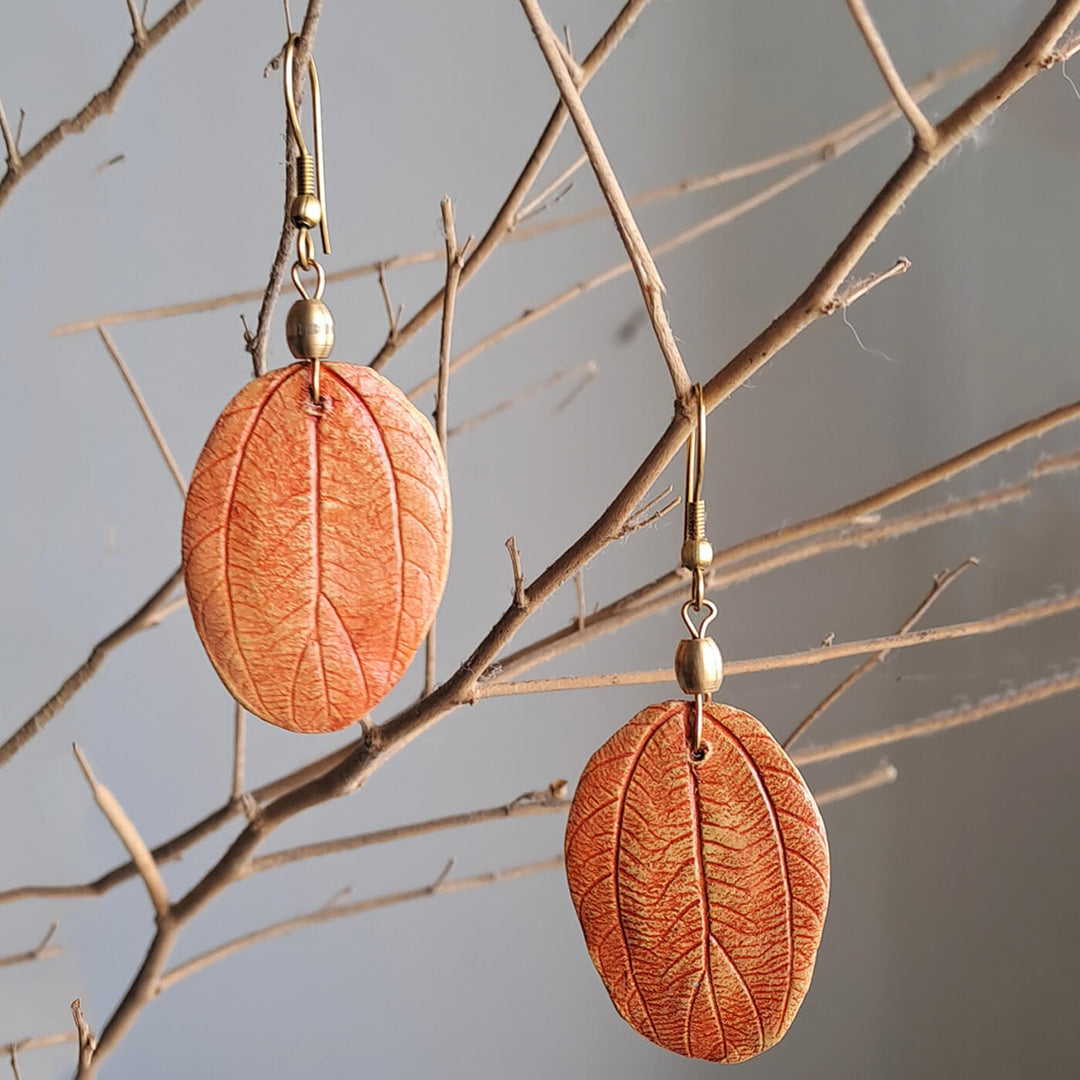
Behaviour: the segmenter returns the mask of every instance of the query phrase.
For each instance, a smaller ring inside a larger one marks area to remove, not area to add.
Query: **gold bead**
[[[713,555],[713,550],[709,541],[704,538],[691,538],[684,541],[681,550],[681,565],[685,568],[693,570],[697,569],[706,570],[711,566]]]
[[[675,655],[674,668],[677,680],[683,691],[688,694],[711,694],[720,688],[723,678],[723,664],[719,648],[713,639],[706,637],[684,639],[678,644]]]
[[[286,321],[286,337],[292,354],[298,359],[326,359],[331,353],[335,339],[333,318],[328,308],[322,301],[313,299],[302,299],[295,302],[289,310]]]
[[[298,228],[312,229],[319,225],[322,215],[321,203],[316,195],[304,193],[295,195],[291,205],[290,214],[293,224]]]

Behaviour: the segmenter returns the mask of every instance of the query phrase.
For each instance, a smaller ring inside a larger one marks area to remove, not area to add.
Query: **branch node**
[[[529,603],[524,584],[524,577],[520,554],[517,547],[515,537],[511,536],[505,543],[510,556],[514,580],[514,606],[520,611],[528,611]]]
[[[81,1007],[81,999],[77,998],[71,1002],[70,1007],[77,1034],[80,1073],[90,1066],[97,1047],[96,1039],[90,1026],[83,1015]]]

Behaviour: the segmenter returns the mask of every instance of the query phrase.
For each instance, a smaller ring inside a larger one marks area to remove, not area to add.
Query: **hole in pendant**
[[[332,408],[332,398],[324,391],[317,403],[313,398],[311,385],[309,384],[305,392],[302,408],[309,414],[318,418],[330,412]]]
[[[698,763],[703,762],[708,756],[711,751],[711,746],[703,741],[696,751],[692,749],[689,754],[691,761]]]

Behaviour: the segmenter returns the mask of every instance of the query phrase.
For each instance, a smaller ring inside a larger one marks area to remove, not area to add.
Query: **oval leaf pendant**
[[[706,704],[703,721],[704,759],[695,762],[689,755],[687,726],[693,702],[671,701],[644,709],[592,756],[579,782],[568,819],[565,849],[569,885],[590,954],[618,1012],[642,1035],[661,1046],[687,1056],[728,1063],[743,1061],[776,1044],[790,1025],[809,986],[828,901],[829,857],[824,827],[812,795],[783,750],[755,718],[725,705]]]
[[[448,572],[451,530],[449,490],[444,457],[429,423],[395,386],[368,367],[322,363],[321,406],[312,403],[310,364],[298,363],[264,375],[245,386],[220,415],[194,470],[184,511],[182,550],[189,607],[209,658],[233,696],[249,711],[279,726],[301,732],[330,732],[355,722],[387,694],[405,671],[434,618]]]

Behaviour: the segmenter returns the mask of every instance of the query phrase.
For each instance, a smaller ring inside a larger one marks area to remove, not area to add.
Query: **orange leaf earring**
[[[701,386],[697,385],[697,424],[688,441],[687,488],[682,565],[693,572],[692,596],[682,609],[691,636],[676,648],[675,669],[681,688],[694,700],[665,702],[642,710],[591,757],[577,786],[566,827],[565,852],[569,886],[591,957],[619,1013],[645,1038],[682,1055],[727,1063],[741,1062],[773,1046],[788,1029],[809,987],[829,896],[829,856],[824,826],[812,795],[788,756],[759,721],[740,710],[710,701],[722,680],[722,659],[716,643],[705,634],[718,609],[704,594],[704,577],[713,557],[705,532],[704,475],[706,417]],[[708,610],[696,628],[689,612]]]
[[[326,275],[315,258],[311,229],[320,228],[323,253],[330,251],[324,196],[320,96],[314,60],[308,60],[314,115],[315,157],[308,154],[294,103],[292,74],[296,35],[287,42],[283,64],[286,103],[300,153],[297,162],[298,192],[290,213],[299,233],[292,279],[301,295],[287,314],[286,335],[296,363],[257,378],[241,390],[220,415],[195,466],[184,510],[182,552],[189,607],[207,654],[231,694],[249,711],[278,726],[301,732],[335,731],[360,719],[391,690],[410,663],[436,613],[448,572],[451,532],[449,484],[443,454],[431,425],[396,386],[368,367],[326,362],[334,343],[333,319],[322,299]],[[300,274],[315,271],[315,292],[309,297]]]

